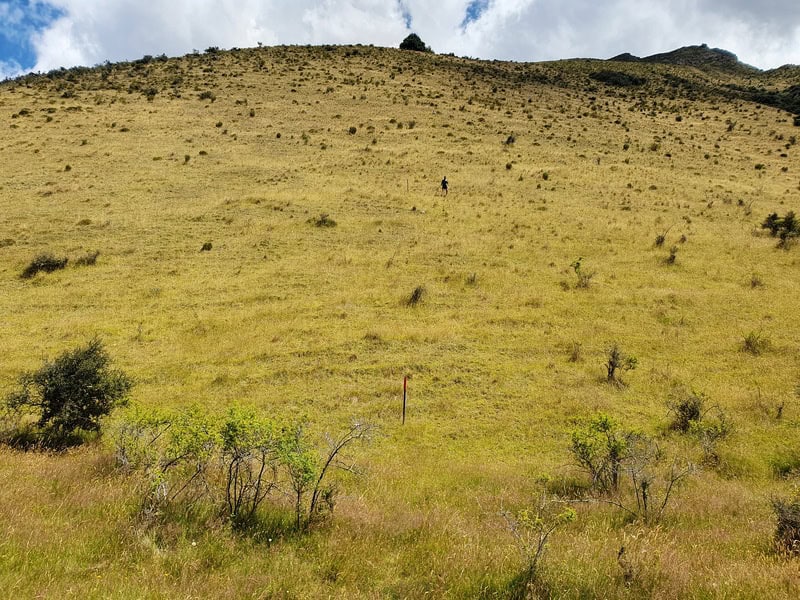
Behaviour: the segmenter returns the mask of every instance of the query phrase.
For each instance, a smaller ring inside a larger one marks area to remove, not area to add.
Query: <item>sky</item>
[[[395,47],[412,31],[436,52],[483,59],[537,61],[579,57],[608,58],[627,51],[640,57],[702,43],[732,51],[744,62],[763,69],[800,63],[800,0],[305,0],[0,0],[0,80],[26,73],[136,59],[146,55],[178,56],[213,46],[224,48],[287,44],[367,44]]]

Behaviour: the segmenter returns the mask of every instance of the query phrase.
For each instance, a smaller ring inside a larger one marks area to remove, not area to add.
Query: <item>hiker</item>
[[[448,182],[446,176],[442,179],[441,185],[441,189],[444,196],[447,196],[448,190]]]

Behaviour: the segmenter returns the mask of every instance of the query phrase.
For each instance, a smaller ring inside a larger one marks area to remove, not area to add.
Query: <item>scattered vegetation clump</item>
[[[578,466],[589,475],[592,488],[604,493],[618,490],[621,466],[627,452],[627,435],[619,430],[618,425],[614,419],[600,412],[583,426],[573,430],[571,437],[571,452]]]
[[[787,500],[778,498],[772,498],[772,508],[776,518],[776,528],[774,536],[774,541],[776,549],[779,553],[794,556],[800,554],[800,501],[796,498]]]
[[[414,289],[406,301],[406,305],[411,306],[416,306],[422,302],[427,293],[426,287],[420,285],[414,288]]]
[[[97,259],[100,255],[100,251],[95,251],[93,252],[89,252],[79,257],[74,260],[74,264],[77,266],[92,266],[96,264]]]
[[[100,430],[101,419],[117,406],[125,404],[127,395],[133,385],[131,379],[121,371],[112,368],[110,358],[100,340],[96,338],[84,346],[65,352],[51,362],[47,361],[37,370],[25,373],[19,377],[19,387],[5,398],[5,404],[14,416],[16,423],[11,440],[22,445],[41,444],[49,446],[63,446],[81,442],[81,432],[96,432]]]
[[[718,448],[719,443],[729,437],[733,431],[733,426],[725,412],[718,408],[716,408],[716,418],[700,419],[691,422],[689,432],[696,438],[700,445],[703,453],[703,463],[707,465],[714,466],[719,465],[720,459]]]
[[[213,103],[215,101],[216,97],[214,93],[208,90],[202,92],[198,95],[198,99],[203,100],[209,100]]]
[[[275,494],[275,507],[280,510],[285,492],[291,496],[294,528],[304,531],[333,512],[338,488],[329,482],[334,468],[355,472],[352,462],[345,459],[345,452],[354,443],[369,438],[374,428],[364,422],[355,422],[338,438],[328,438],[328,448],[321,453],[310,439],[303,425],[281,424],[253,410],[232,407],[221,419],[196,406],[179,411],[146,410],[136,407],[115,421],[110,436],[118,466],[142,476],[142,515],[152,518],[162,515],[171,507],[180,506],[189,513],[205,504],[223,509],[227,521],[235,528],[241,529],[253,524],[264,501]]]
[[[669,428],[682,433],[688,433],[693,423],[699,422],[702,418],[705,399],[702,395],[694,392],[687,392],[680,390],[678,399],[668,403],[668,409],[673,418]]]
[[[571,452],[578,466],[591,476],[590,490],[595,494],[589,499],[621,508],[630,518],[651,522],[660,521],[678,484],[695,471],[694,464],[675,459],[664,468],[665,455],[654,440],[641,432],[621,427],[615,420],[603,413],[599,413],[584,425],[572,431]]]
[[[756,356],[761,355],[769,349],[770,345],[770,339],[764,336],[762,330],[757,331],[749,331],[743,338],[741,349],[744,352]]]
[[[771,236],[780,238],[778,246],[784,248],[789,248],[793,242],[800,234],[800,223],[797,219],[794,211],[788,211],[784,217],[780,217],[776,212],[772,213],[761,223],[761,228],[769,230]]]
[[[68,262],[68,257],[56,258],[52,253],[45,253],[36,256],[20,275],[21,279],[30,279],[40,272],[50,273],[65,268]]]
[[[337,222],[330,217],[328,213],[322,213],[318,216],[310,219],[307,221],[317,227],[326,228],[331,228],[337,226]]]
[[[572,267],[577,279],[575,285],[576,288],[585,289],[589,287],[592,279],[595,274],[593,271],[587,271],[582,268],[582,258],[579,258],[570,265]]]
[[[612,86],[621,87],[634,87],[641,86],[647,83],[647,79],[642,77],[623,72],[610,70],[604,70],[592,73],[588,76],[596,81]]]
[[[424,43],[420,37],[415,33],[411,33],[401,42],[399,48],[402,50],[407,50],[420,52],[431,53],[432,49]]]
[[[624,387],[625,383],[620,378],[619,373],[624,371],[633,370],[637,367],[638,361],[636,357],[627,355],[619,348],[618,344],[614,343],[610,347],[607,352],[607,360],[605,365],[607,374],[606,381],[618,387]]]
[[[573,507],[563,505],[558,499],[550,499],[543,493],[535,510],[525,509],[514,512],[502,509],[500,514],[504,520],[507,528],[513,537],[515,546],[519,551],[525,566],[522,572],[512,583],[510,598],[519,598],[537,597],[538,568],[546,549],[550,536],[558,529],[576,520],[577,514]]]
[[[676,261],[679,248],[677,245],[672,245],[669,250],[669,255],[663,261],[668,265],[674,265]]]
[[[666,239],[668,233],[671,228],[671,226],[665,230],[657,235],[655,239],[655,246],[657,247],[661,247],[665,243]]]

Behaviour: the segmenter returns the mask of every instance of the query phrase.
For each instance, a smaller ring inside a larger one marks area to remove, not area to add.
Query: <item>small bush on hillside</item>
[[[401,42],[399,48],[402,50],[406,50],[431,53],[432,51],[430,47],[425,44],[417,34],[411,33]]]
[[[606,70],[589,74],[590,78],[608,85],[619,87],[634,87],[644,85],[648,81],[644,78],[622,72]]]
[[[64,353],[51,362],[46,362],[38,370],[25,373],[19,378],[19,388],[5,398],[6,407],[17,415],[18,430],[28,442],[56,446],[68,445],[73,442],[80,431],[95,432],[100,430],[100,420],[115,407],[124,403],[132,385],[131,381],[122,371],[111,369],[111,360],[99,339],[94,339],[86,345]],[[31,429],[30,419],[35,420]]]
[[[789,248],[794,240],[800,236],[800,225],[794,212],[789,210],[784,217],[779,217],[777,213],[772,213],[761,223],[761,228],[769,230],[771,236],[780,238],[778,246],[784,248]]]
[[[581,264],[582,258],[579,258],[571,264],[577,279],[575,286],[576,288],[585,289],[589,287],[591,280],[595,274],[593,271],[587,271],[583,269]]]
[[[650,522],[659,522],[678,484],[695,471],[693,464],[675,459],[665,468],[663,453],[653,439],[642,433],[624,428],[607,415],[600,413],[572,433],[571,451],[577,465],[591,477],[591,488],[595,493],[592,499],[598,502],[612,505],[623,510],[629,517]]]
[[[681,397],[675,401],[668,403],[668,410],[673,416],[669,429],[683,433],[688,433],[693,423],[699,422],[702,418],[705,399],[702,395],[692,392],[688,393],[681,393]]]
[[[607,382],[620,387],[626,386],[618,374],[622,371],[634,370],[638,363],[637,357],[626,355],[615,342],[607,351],[607,360],[605,365],[607,372]]]
[[[769,338],[765,337],[761,331],[751,331],[744,336],[741,349],[742,351],[756,356],[761,354],[768,350],[770,346]]]
[[[427,292],[424,286],[417,286],[412,292],[408,299],[406,300],[406,304],[413,307],[421,303],[423,300]]]
[[[618,490],[622,463],[627,454],[627,433],[621,431],[615,420],[605,414],[601,413],[590,420],[584,426],[574,429],[571,436],[571,452],[578,466],[590,476],[592,487],[604,493]]]
[[[729,437],[733,430],[733,426],[725,413],[721,410],[717,409],[717,414],[715,419],[708,419],[693,421],[690,424],[690,432],[699,442],[703,452],[703,462],[708,465],[715,466],[720,463],[720,458],[718,450],[718,443]]]
[[[780,554],[795,555],[800,554],[800,502],[797,498],[789,500],[774,498],[772,501],[772,506],[776,519],[776,528],[774,536],[774,541],[776,549]]]
[[[317,227],[331,228],[337,226],[337,222],[333,219],[326,213],[322,213],[317,217],[313,217],[307,221]]]
[[[35,257],[28,266],[20,274],[20,278],[27,279],[34,277],[37,273],[42,272],[50,273],[65,268],[68,262],[68,257],[56,258],[52,253],[45,253]]]
[[[190,510],[202,504],[217,505],[235,528],[242,528],[252,524],[260,507],[272,494],[276,496],[275,507],[284,504],[278,496],[290,495],[293,506],[295,528],[302,531],[334,511],[337,487],[329,482],[336,467],[355,472],[352,462],[343,460],[345,452],[355,442],[368,439],[373,428],[368,424],[356,422],[338,438],[328,438],[328,450],[321,453],[308,437],[302,425],[280,424],[251,410],[231,408],[221,420],[196,406],[182,411],[172,412],[134,410],[116,421],[111,434],[118,464],[126,469],[143,475],[144,490],[143,516],[157,517],[171,507],[180,506]]]
[[[84,255],[77,258],[73,263],[77,266],[90,266],[95,265],[100,253],[98,250],[93,252],[89,252]]]
[[[519,598],[538,597],[536,590],[539,565],[547,546],[550,536],[558,529],[574,521],[578,517],[573,507],[565,506],[556,499],[551,500],[543,493],[535,510],[524,509],[513,513],[502,509],[500,514],[505,521],[507,529],[512,535],[516,546],[525,564],[524,571],[512,582],[510,598]]]

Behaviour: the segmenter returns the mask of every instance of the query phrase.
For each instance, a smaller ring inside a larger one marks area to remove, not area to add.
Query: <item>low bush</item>
[[[784,217],[780,217],[777,213],[772,213],[761,223],[761,228],[769,230],[771,236],[780,238],[778,246],[784,248],[788,248],[796,238],[800,236],[800,225],[794,212],[789,210]]]
[[[406,301],[407,306],[416,306],[422,302],[427,292],[425,286],[417,286],[412,292]]]
[[[317,227],[331,228],[337,226],[337,222],[333,219],[326,213],[322,213],[317,217],[313,217],[307,222]]]
[[[220,419],[197,407],[171,412],[155,410],[147,411],[134,407],[113,424],[110,436],[118,465],[128,471],[142,475],[142,514],[155,518],[179,505],[189,512],[202,504],[215,506],[235,528],[245,528],[253,523],[262,504],[271,497],[278,508],[290,500],[293,508],[295,529],[303,531],[333,512],[337,490],[335,483],[330,483],[332,472],[337,468],[354,471],[352,462],[343,460],[348,446],[369,437],[373,428],[367,424],[355,421],[339,438],[328,437],[329,447],[321,452],[310,439],[303,425],[281,424],[252,410],[232,408]]]
[[[65,268],[68,262],[68,257],[56,258],[52,253],[44,253],[36,256],[26,268],[21,272],[20,277],[24,279],[30,279],[40,272],[50,273]]]
[[[625,384],[618,374],[623,371],[633,370],[637,367],[638,361],[636,357],[627,355],[619,348],[618,344],[614,343],[610,347],[607,352],[607,360],[605,366],[607,374],[606,381],[619,387],[624,387]]]
[[[115,407],[124,404],[132,385],[131,379],[122,372],[111,367],[111,360],[99,339],[95,338],[86,345],[64,353],[51,362],[47,361],[37,370],[24,373],[19,379],[19,387],[5,398],[5,407],[14,414],[16,425],[11,435],[22,445],[39,444],[51,447],[65,446],[81,441],[81,432],[96,432],[100,430],[101,419]]]
[[[95,265],[100,253],[98,250],[93,252],[87,252],[86,254],[75,259],[74,264],[77,266],[90,266]]]
[[[774,541],[776,549],[780,554],[796,555],[800,554],[800,502],[797,498],[789,500],[773,498],[771,503],[776,519],[776,528],[774,536]]]

